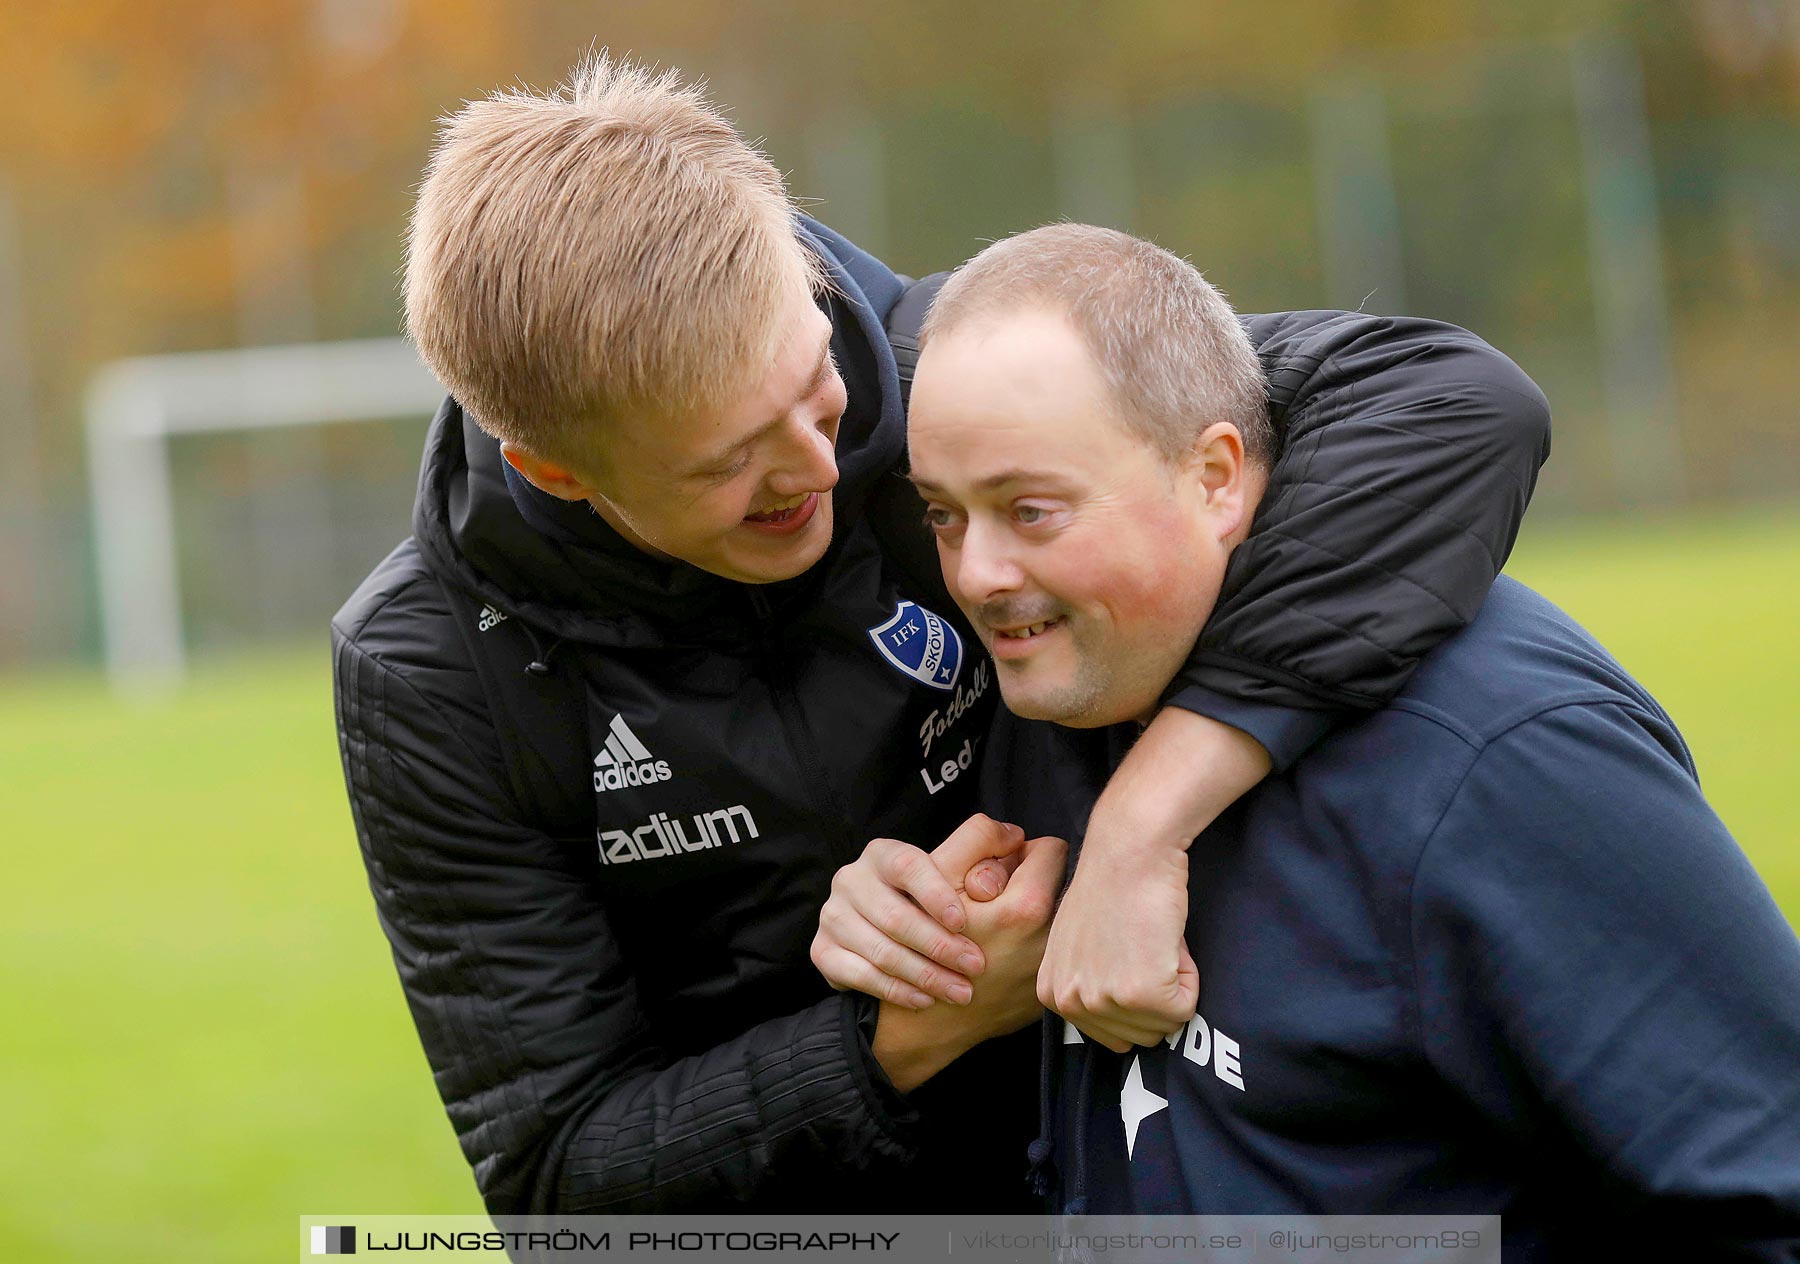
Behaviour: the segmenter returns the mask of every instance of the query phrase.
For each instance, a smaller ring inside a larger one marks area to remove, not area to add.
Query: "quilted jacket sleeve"
[[[778,1207],[809,1182],[815,1191],[863,1166],[907,1157],[904,1106],[870,1070],[853,1000],[839,996],[733,1034],[699,1054],[675,1058],[656,1045],[641,1014],[631,980],[574,848],[522,826],[480,736],[491,725],[470,698],[469,668],[414,660],[400,666],[333,626],[341,753],[370,885],[437,1085],[491,1213],[723,1210],[755,1201],[761,1210]]]
[[[1270,380],[1272,412],[1282,446],[1249,538],[1234,551],[1215,611],[1165,701],[1242,728],[1268,748],[1277,768],[1287,767],[1346,713],[1380,707],[1403,687],[1422,655],[1472,619],[1509,554],[1549,444],[1549,408],[1541,391],[1513,362],[1472,334],[1442,322],[1316,310],[1245,318]]]

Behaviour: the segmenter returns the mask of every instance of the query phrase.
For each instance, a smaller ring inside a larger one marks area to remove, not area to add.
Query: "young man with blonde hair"
[[[564,98],[514,92],[471,103],[445,124],[411,223],[405,293],[408,332],[467,414],[501,442],[501,454],[524,478],[560,499],[589,501],[605,523],[635,545],[744,583],[789,578],[820,558],[831,535],[832,438],[817,422],[845,407],[829,353],[830,324],[813,299],[828,284],[822,257],[802,246],[781,178],[694,89],[629,64],[595,60],[578,72]],[[753,444],[777,450],[783,470],[762,485],[728,476]],[[746,384],[766,379],[773,389],[746,397]],[[689,433],[682,423],[697,415],[710,423]],[[743,431],[742,419],[769,423]]]
[[[406,282],[408,329],[451,393],[428,436],[411,537],[377,568],[334,620],[339,727],[347,780],[372,889],[438,1086],[491,1211],[989,1209],[1025,1206],[1021,1173],[1032,1102],[999,1040],[944,1068],[936,1050],[1029,1025],[1062,848],[972,815],[973,765],[994,706],[993,673],[919,552],[918,501],[903,509],[904,387],[886,326],[909,292],[901,277],[789,206],[777,172],[678,78],[602,57],[554,93],[510,92],[472,103],[445,121],[412,222]],[[1275,559],[1198,643],[1174,701],[1120,772],[1119,810],[1099,809],[1088,832],[1089,856],[1179,847],[1224,804],[1354,710],[1398,688],[1419,655],[1474,611],[1505,555],[1546,445],[1543,400],[1512,364],[1464,332],[1426,322],[1316,312],[1262,320],[1256,329],[1286,441],[1265,526],[1246,547]],[[879,835],[864,868],[899,908],[918,901],[944,924],[891,953],[846,924],[842,951],[876,953],[887,1010],[825,987],[807,954],[833,876]],[[1182,883],[1169,874],[1146,903],[1145,951],[1076,953],[1140,983],[1087,989],[1080,1021],[1156,1036],[1179,1020]],[[965,914],[955,878],[984,857],[1025,854],[1002,896]],[[1364,569],[1340,575],[1303,551],[1317,541],[1368,552]],[[959,863],[945,880],[916,844],[949,836]],[[1112,910],[1075,892],[1056,923],[1083,943],[1081,908]],[[1433,499],[1434,516],[1415,515],[1411,492]]]

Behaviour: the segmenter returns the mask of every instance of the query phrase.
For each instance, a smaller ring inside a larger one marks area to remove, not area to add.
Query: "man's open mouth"
[[[756,513],[746,515],[745,521],[765,523],[780,523],[790,519],[801,511],[816,493],[808,492],[786,499]]]
[[[995,628],[994,632],[997,639],[1014,640],[1027,640],[1063,623],[1063,617],[1059,616],[1054,618],[1021,627],[1006,629]]]
[[[766,535],[783,535],[801,532],[813,519],[821,502],[821,492],[807,492],[770,505],[755,513],[746,515],[741,522],[744,526]]]

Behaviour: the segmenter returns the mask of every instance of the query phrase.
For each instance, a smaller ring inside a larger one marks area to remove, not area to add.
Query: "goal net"
[[[416,467],[417,437],[445,393],[404,339],[395,338],[205,352],[119,360],[95,377],[86,402],[88,465],[105,661],[114,685],[129,688],[157,687],[180,679],[192,645],[195,610],[238,608],[237,623],[266,632],[281,625],[282,593],[300,593],[309,625],[315,628],[373,560],[365,546],[341,548],[347,497],[330,467],[331,438],[405,419],[411,468]],[[410,495],[391,486],[383,490],[386,545],[403,535]],[[184,589],[184,563],[224,597],[199,607]],[[211,446],[210,471],[175,458]],[[221,449],[235,449],[234,458],[220,461]]]

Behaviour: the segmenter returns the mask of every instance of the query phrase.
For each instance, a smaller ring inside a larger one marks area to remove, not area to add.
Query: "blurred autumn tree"
[[[399,3],[297,0],[165,0],[157,5],[88,0],[78,4],[15,6],[0,51],[0,72],[15,89],[0,99],[0,165],[24,249],[22,288],[44,427],[39,434],[48,471],[67,470],[75,437],[72,393],[90,367],[115,356],[283,339],[392,333],[395,277],[409,172],[417,171],[434,115],[486,82],[495,61],[518,56],[512,32],[489,5],[435,0],[427,23]]]
[[[7,504],[0,554],[10,597],[0,601],[0,658],[45,644],[66,650],[86,602],[79,489],[81,390],[95,367],[118,356],[262,342],[393,333],[400,226],[434,116],[491,79],[494,64],[518,60],[518,42],[502,10],[460,0],[433,0],[429,17],[392,0],[166,0],[156,5],[84,0],[71,4],[8,5],[0,69],[10,87],[0,106],[0,317],[0,438],[9,453],[0,482]]]

